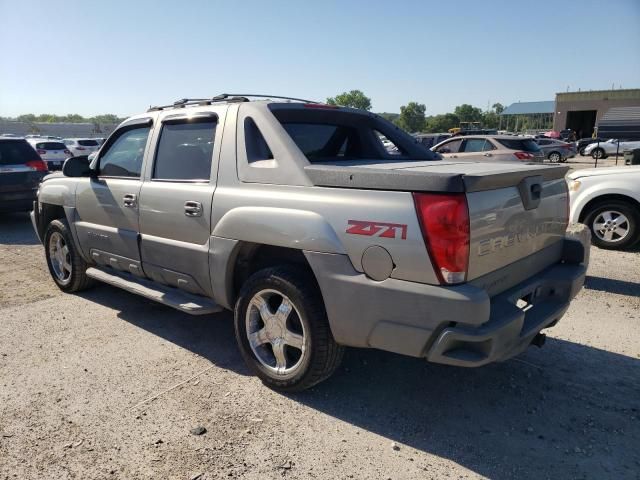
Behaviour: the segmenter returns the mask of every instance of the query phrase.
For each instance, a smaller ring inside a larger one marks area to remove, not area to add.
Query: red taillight
[[[81,151],[85,150],[85,148],[81,146],[76,147],[76,150],[81,150]]]
[[[48,171],[48,169],[47,164],[43,161],[39,159],[38,160],[34,160],[26,162],[25,166],[32,168],[37,171]]]
[[[46,150],[42,149],[38,149],[36,150],[39,155],[44,155],[48,152]]]
[[[320,104],[311,103],[308,103],[304,104],[305,109],[306,108],[323,109],[339,109],[340,107],[336,105]]]
[[[71,152],[67,149],[66,148],[63,152],[64,154],[71,155]]]
[[[413,196],[424,240],[439,279],[441,283],[450,284],[461,283],[465,281],[468,267],[469,255],[469,217],[467,201],[465,194],[438,194],[414,193]]]
[[[534,156],[532,153],[526,152],[514,152],[514,155],[520,160],[530,160],[534,158]]]

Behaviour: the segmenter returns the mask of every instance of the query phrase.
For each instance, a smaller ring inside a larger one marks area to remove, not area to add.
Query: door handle
[[[186,201],[184,205],[184,212],[186,216],[193,217],[197,217],[202,216],[202,203],[195,201]]]
[[[492,155],[491,153],[484,153],[484,156],[489,157],[493,156]]]
[[[136,207],[137,201],[137,196],[134,194],[125,194],[123,197],[123,203],[124,207],[127,207],[132,208]]]

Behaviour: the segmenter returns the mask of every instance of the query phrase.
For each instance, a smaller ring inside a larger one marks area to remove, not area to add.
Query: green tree
[[[498,128],[500,121],[500,117],[496,111],[490,110],[483,113],[482,116],[482,126],[485,128],[489,128],[493,129]]]
[[[481,121],[482,117],[482,111],[481,109],[468,104],[463,104],[458,106],[454,110],[454,114],[459,118],[460,122],[476,122]]]
[[[25,114],[17,117],[16,120],[22,122],[34,122],[36,118],[37,117],[33,114]]]
[[[78,114],[68,114],[63,117],[62,117],[61,121],[69,123],[80,123],[88,121],[82,116]]]
[[[337,105],[361,109],[369,111],[372,107],[370,98],[365,95],[361,90],[352,90],[351,91],[342,93],[333,97],[327,98],[327,104],[332,105]]]
[[[492,105],[492,109],[499,115],[500,114],[503,112],[505,108],[501,103],[497,102]]]
[[[456,114],[450,113],[446,113],[427,117],[425,131],[431,133],[442,133],[446,132],[450,129],[459,126],[460,120]]]
[[[124,119],[122,119],[117,116],[113,114],[101,114],[103,115],[98,115],[91,118],[89,120],[95,123],[106,124],[115,124],[119,123]]]
[[[426,105],[415,102],[410,102],[405,106],[400,106],[400,114],[397,125],[411,133],[424,131],[425,125],[425,119]]]

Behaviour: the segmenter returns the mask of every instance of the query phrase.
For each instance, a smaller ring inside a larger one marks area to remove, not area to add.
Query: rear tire
[[[605,151],[601,148],[597,148],[592,151],[591,155],[593,159],[605,159],[607,156]]]
[[[562,155],[558,152],[554,152],[556,151],[549,153],[548,158],[550,162],[554,163],[558,163],[562,162]]]
[[[305,390],[328,378],[340,364],[345,348],[336,343],[331,332],[323,302],[317,284],[311,274],[297,267],[283,266],[261,270],[251,276],[243,286],[235,306],[234,319],[236,339],[244,360],[265,385],[276,390],[290,392]]]
[[[591,208],[585,216],[584,223],[590,228],[592,235],[592,243],[597,246],[604,249],[624,249],[632,246],[640,240],[640,215],[635,206],[627,202],[619,200],[613,200],[600,203]]]
[[[81,291],[90,287],[94,284],[93,280],[86,276],[87,265],[78,252],[74,244],[67,221],[63,219],[58,219],[50,222],[46,228],[44,237],[45,255],[50,274],[58,287],[63,291],[69,293]]]

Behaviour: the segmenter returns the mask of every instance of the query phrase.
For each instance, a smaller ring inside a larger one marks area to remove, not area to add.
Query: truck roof
[[[298,102],[316,104],[321,104],[321,102],[310,100],[284,96],[260,94],[231,94],[223,93],[210,98],[186,98],[180,99],[170,104],[150,107],[147,112],[169,109],[183,108],[187,106],[203,106],[210,105],[214,103],[227,103],[249,102],[251,97],[257,99],[252,101],[274,102],[274,100],[281,103]]]

